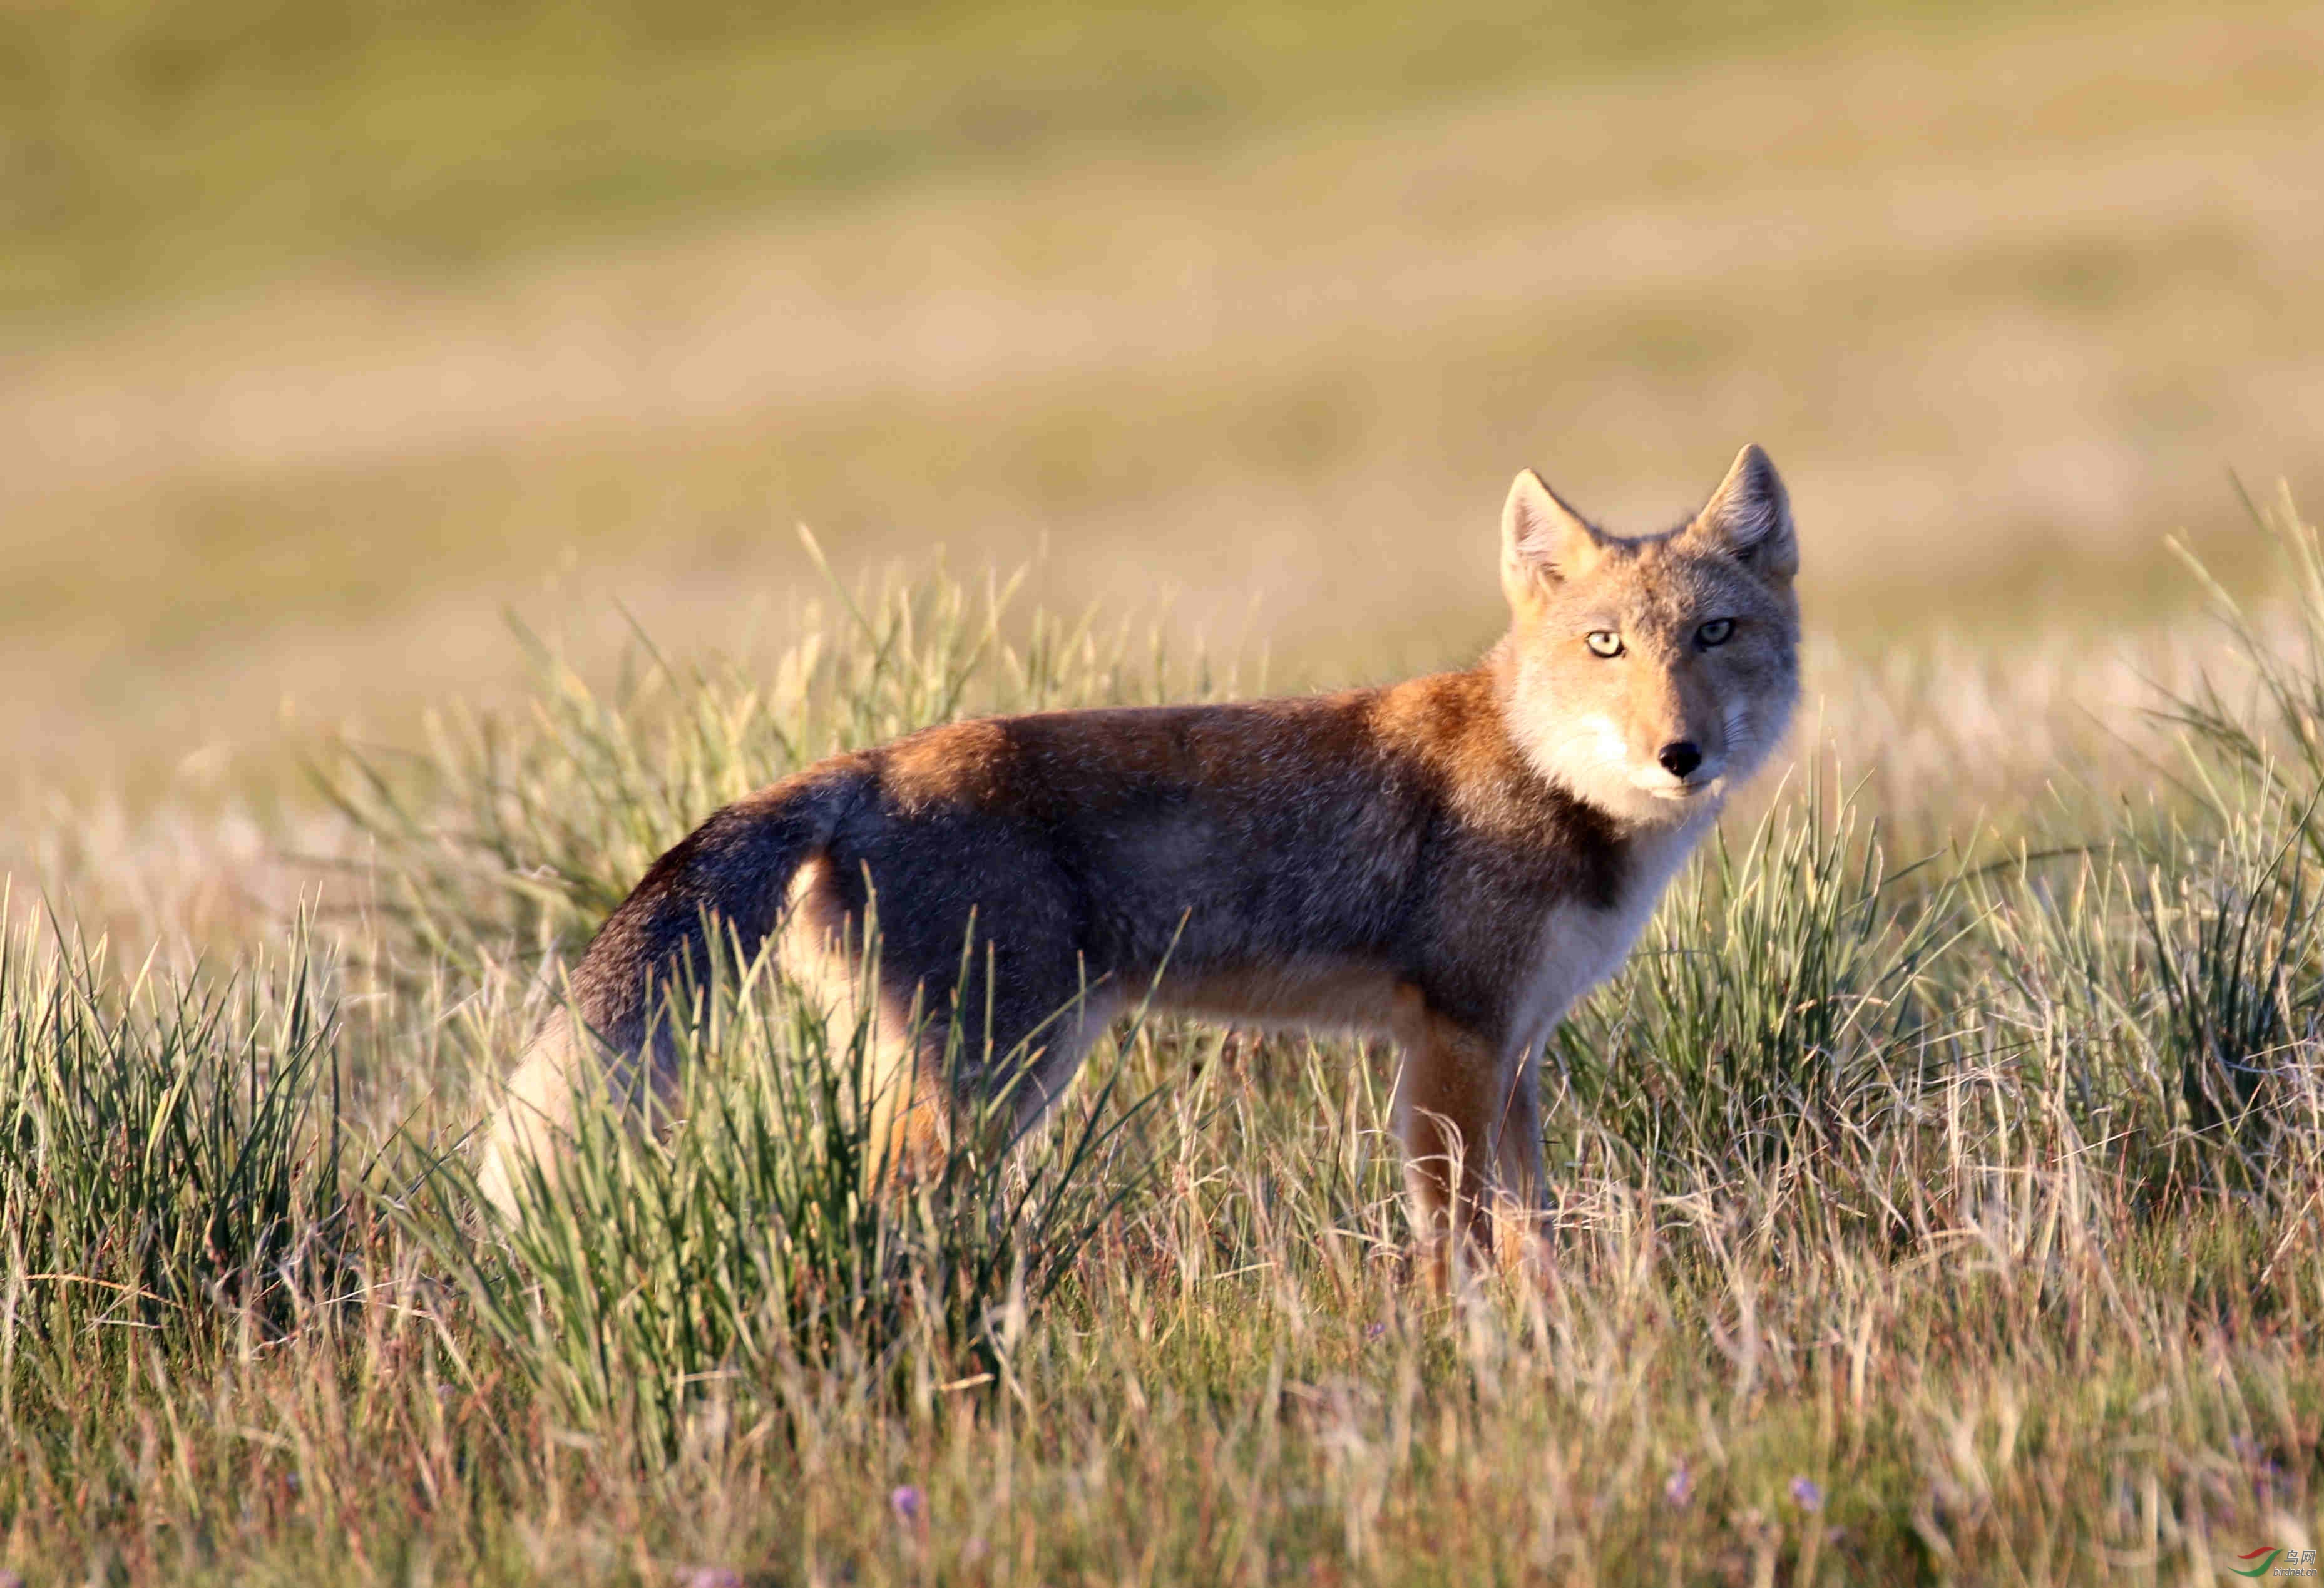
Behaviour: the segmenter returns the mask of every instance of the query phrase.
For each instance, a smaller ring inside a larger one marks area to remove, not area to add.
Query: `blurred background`
[[[1137,612],[1268,662],[1272,683],[1347,682],[1467,660],[1498,630],[1493,524],[1510,475],[1527,463],[1616,531],[1659,530],[1696,505],[1747,439],[1772,450],[1802,516],[1811,619],[1837,655],[1869,656],[1925,636],[2103,638],[2193,605],[2162,537],[2185,534],[2233,581],[2265,578],[2233,480],[2323,501],[2324,7],[1650,1],[1601,6],[1199,0],[1165,13],[1029,1],[460,3],[442,0],[0,0],[0,743],[46,785],[170,786],[320,727],[392,737],[447,692],[489,693],[522,666],[504,614],[606,656],[632,619],[669,650],[743,644],[815,585],[795,524],[810,524],[836,568],[1031,566],[1036,600]]]

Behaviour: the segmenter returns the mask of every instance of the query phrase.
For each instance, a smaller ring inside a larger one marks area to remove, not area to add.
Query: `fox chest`
[[[1573,1004],[1619,969],[1671,882],[1712,820],[1708,813],[1668,831],[1632,839],[1619,889],[1605,907],[1564,900],[1552,907],[1541,921],[1515,994],[1511,1030],[1527,1051],[1536,1047]]]

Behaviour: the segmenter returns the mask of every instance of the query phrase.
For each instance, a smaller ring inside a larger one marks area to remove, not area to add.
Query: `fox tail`
[[[507,1214],[516,1210],[519,1187],[530,1172],[553,1178],[557,1151],[574,1133],[576,1107],[591,1085],[608,1084],[619,1098],[631,1095],[641,1060],[655,1093],[666,1097],[675,1089],[674,1054],[668,1038],[655,1037],[646,1053],[658,1001],[669,987],[706,987],[716,964],[713,934],[733,945],[745,959],[756,955],[781,920],[792,877],[823,849],[870,779],[862,767],[845,762],[816,768],[726,806],[661,856],[600,928],[569,976],[569,998],[545,1020],[500,1091],[485,1129],[476,1182],[483,1196]]]

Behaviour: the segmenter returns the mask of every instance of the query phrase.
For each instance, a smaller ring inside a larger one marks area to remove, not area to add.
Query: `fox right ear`
[[[1516,475],[1502,514],[1501,576],[1506,596],[1513,608],[1536,603],[1545,586],[1579,575],[1597,561],[1601,543],[1598,532],[1552,492],[1536,472],[1529,468]]]
[[[1727,475],[1686,531],[1706,539],[1736,559],[1779,579],[1791,579],[1798,570],[1798,545],[1786,491],[1766,452],[1754,443],[1742,448]]]

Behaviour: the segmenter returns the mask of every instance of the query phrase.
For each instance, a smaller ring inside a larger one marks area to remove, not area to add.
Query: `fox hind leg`
[[[781,956],[786,974],[831,1013],[833,1041],[863,1041],[874,1094],[872,1136],[891,1171],[914,1178],[934,1177],[963,1149],[998,1153],[1028,1133],[1071,1082],[1088,1049],[1125,1006],[1117,983],[1090,972],[1069,940],[1042,928],[1039,891],[1028,880],[1017,909],[979,910],[955,926],[938,913],[899,916],[867,932],[868,910],[845,885],[837,862],[819,855],[803,865],[791,885]]]
[[[1089,984],[1075,965],[1019,961],[1010,970],[1005,987],[971,987],[968,996],[954,1000],[951,1014],[967,1017],[959,1040],[948,1040],[946,1024],[937,1022],[926,1029],[920,1074],[945,1094],[955,1130],[971,1130],[979,1153],[1001,1153],[1030,1136],[1073,1081],[1089,1049],[1123,1010],[1125,1000],[1111,983]]]
[[[835,1057],[862,1066],[870,1136],[866,1171],[873,1180],[890,1186],[940,1177],[954,1148],[964,1113],[955,1095],[959,1077],[950,1072],[944,1010],[932,1007],[931,989],[878,929],[874,913],[851,896],[836,862],[820,854],[800,867],[789,888],[779,960],[787,981],[823,1016]]]

